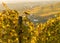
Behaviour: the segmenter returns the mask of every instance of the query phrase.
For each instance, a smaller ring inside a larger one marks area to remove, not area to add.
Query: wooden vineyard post
[[[22,37],[23,39],[22,32],[23,34],[22,29],[23,31],[22,27],[22,23],[23,21],[22,20],[22,16],[19,16],[18,23],[19,29],[18,33],[19,39],[19,43],[22,43]]]

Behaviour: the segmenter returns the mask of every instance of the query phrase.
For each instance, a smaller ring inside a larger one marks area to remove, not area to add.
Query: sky
[[[38,2],[41,1],[39,2],[44,1],[50,1],[48,2],[55,1],[60,1],[60,0],[0,0],[0,4],[1,2],[12,3],[23,2]]]

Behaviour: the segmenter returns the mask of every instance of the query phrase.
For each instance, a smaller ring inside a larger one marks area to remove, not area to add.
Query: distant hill
[[[9,3],[7,5],[10,9],[14,10],[14,9],[16,10],[19,11],[20,15],[25,15],[23,14],[23,11],[27,11],[27,8],[28,10],[32,11],[34,7],[35,8],[35,7],[40,7],[41,9],[38,10],[38,12],[32,13],[33,16],[30,16],[30,19],[33,22],[37,23],[38,21],[39,23],[41,22],[43,23],[46,22],[49,18],[54,18],[54,15],[50,12],[59,10],[58,11],[60,11],[60,9],[57,8],[60,8],[60,2],[27,2],[27,3],[25,2],[25,3]],[[0,11],[4,10],[4,7],[2,6],[2,4],[0,4]],[[42,14],[45,15],[45,17],[41,17]],[[48,14],[49,11],[50,15]],[[49,15],[48,17],[47,15]],[[56,9],[57,9],[57,10]],[[30,13],[31,14],[31,13]],[[47,14],[47,15],[46,14]],[[35,19],[36,19],[36,20]],[[35,21],[34,21],[35,20]]]

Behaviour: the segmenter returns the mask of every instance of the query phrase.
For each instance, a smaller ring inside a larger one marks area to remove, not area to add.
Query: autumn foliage
[[[22,29],[22,34],[20,36],[22,36],[21,43],[60,43],[60,16],[57,16],[54,18],[49,19],[47,22],[43,23],[36,24],[36,27],[33,22],[27,20],[25,23],[24,19],[23,20],[23,22],[21,23],[23,23],[21,28],[19,27],[21,25],[18,25],[19,13],[15,10],[5,10],[1,12],[0,13],[0,43],[19,43],[19,36],[18,34],[20,30],[21,29]],[[28,18],[26,17],[22,17],[24,18]]]

